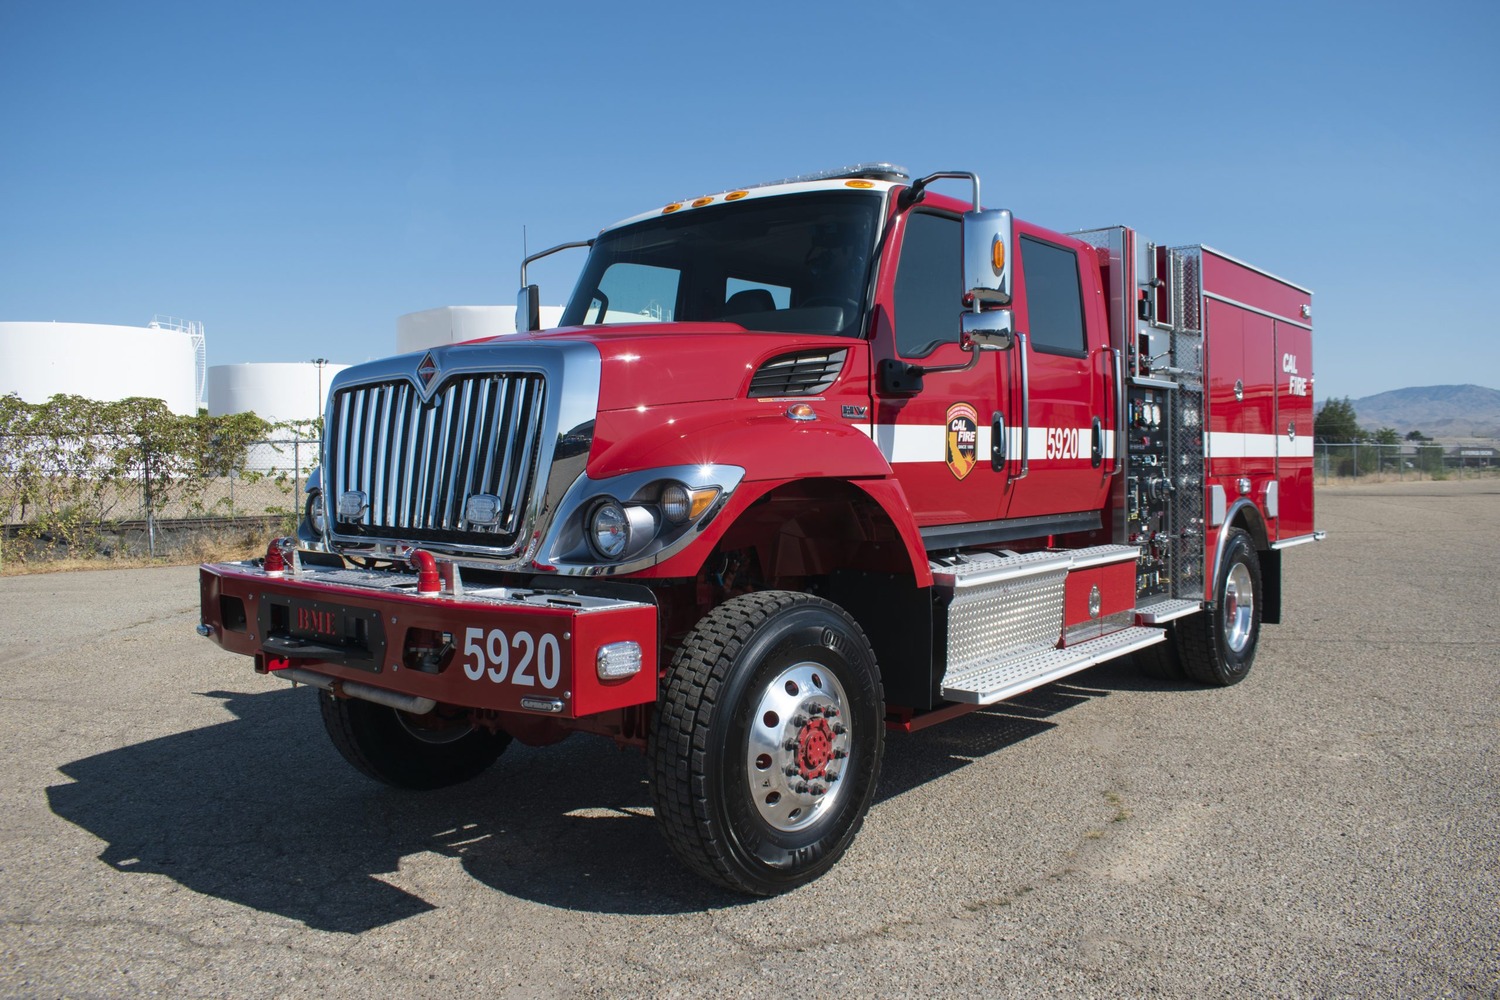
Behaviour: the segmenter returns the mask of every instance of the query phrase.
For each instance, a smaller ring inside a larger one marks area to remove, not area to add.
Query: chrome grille
[[[407,379],[340,389],[334,399],[325,468],[334,500],[347,491],[363,492],[369,505],[357,523],[335,522],[334,533],[345,537],[394,538],[416,541],[465,541],[504,548],[513,545],[524,526],[527,504],[535,486],[544,420],[545,377],[537,374],[492,374],[452,378],[425,402]],[[493,524],[469,524],[465,518],[465,499],[482,493],[499,499],[499,519]]]

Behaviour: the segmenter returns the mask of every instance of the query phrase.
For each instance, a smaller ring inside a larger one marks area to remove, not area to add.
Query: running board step
[[[1165,631],[1155,628],[1129,627],[1102,637],[1081,642],[1060,649],[1049,646],[1036,646],[1020,649],[1011,648],[990,659],[967,665],[959,672],[946,674],[940,686],[941,697],[949,701],[973,704],[991,704],[1017,695],[1103,662],[1152,645],[1165,639]]]
[[[1136,615],[1137,623],[1143,625],[1163,624],[1199,611],[1203,606],[1201,600],[1189,600],[1167,599],[1138,607]]]

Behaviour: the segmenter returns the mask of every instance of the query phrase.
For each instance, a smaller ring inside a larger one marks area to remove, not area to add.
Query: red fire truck
[[[644,750],[661,831],[686,866],[735,891],[771,895],[826,872],[852,842],[877,788],[886,729],[917,730],[1129,653],[1150,674],[1228,686],[1247,676],[1263,624],[1281,620],[1281,551],[1313,539],[1310,291],[1205,246],[1161,247],[1122,227],[1062,234],[981,206],[976,174],[943,172],[918,179],[876,163],[671,203],[601,231],[589,251],[560,328],[540,332],[523,262],[518,333],[349,367],[332,382],[321,461],[298,538],[274,539],[262,560],[201,567],[202,633],[282,679],[318,687],[323,721],[337,749],[364,774],[402,788],[433,788],[477,777],[515,740],[541,746],[583,730]]]

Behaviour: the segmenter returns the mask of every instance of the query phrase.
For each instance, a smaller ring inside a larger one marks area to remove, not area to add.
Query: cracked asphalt
[[[1251,678],[1227,691],[1147,682],[1127,662],[1107,664],[1008,704],[917,734],[890,736],[880,796],[855,846],[827,878],[781,898],[749,902],[709,888],[678,868],[654,829],[641,756],[585,736],[548,748],[515,747],[481,780],[436,794],[403,794],[369,783],[340,760],[322,731],[312,692],[266,678],[195,635],[197,587],[191,567],[0,578],[0,993],[9,996],[792,996],[1494,996],[1500,993],[1500,600],[1500,482],[1470,481],[1319,489],[1319,519],[1328,541],[1286,551],[1286,624],[1266,628]]]

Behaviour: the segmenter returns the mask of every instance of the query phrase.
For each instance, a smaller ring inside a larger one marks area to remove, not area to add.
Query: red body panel
[[[1132,560],[1108,565],[1075,570],[1069,573],[1065,581],[1064,608],[1064,629],[1077,629],[1070,638],[1074,641],[1092,638],[1123,626],[1106,621],[1110,616],[1133,610],[1135,606],[1135,564]],[[1090,594],[1096,586],[1099,591],[1100,606],[1095,616],[1089,613]],[[1092,629],[1076,628],[1090,623],[1098,627]]]
[[[1222,488],[1228,508],[1241,499],[1252,504],[1270,542],[1303,536],[1313,532],[1311,350],[1310,293],[1205,248],[1202,252],[1209,441],[1206,486]],[[1214,578],[1212,558],[1218,531],[1210,534],[1205,596],[1209,596]]]

